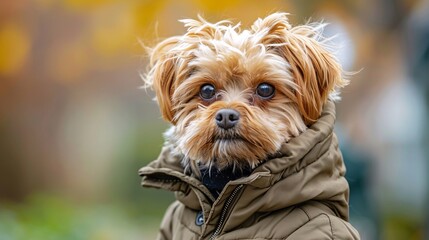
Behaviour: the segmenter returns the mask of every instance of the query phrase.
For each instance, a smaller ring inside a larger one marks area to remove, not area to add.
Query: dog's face
[[[168,38],[154,48],[151,57],[151,69],[145,79],[148,84],[154,88],[163,118],[175,125],[173,134],[179,151],[187,161],[197,161],[202,164],[220,169],[229,166],[238,168],[255,166],[270,155],[279,150],[281,144],[298,135],[320,116],[322,107],[329,97],[335,97],[337,89],[346,85],[347,81],[342,78],[342,68],[319,40],[321,25],[305,25],[292,28],[288,22],[287,14],[275,13],[263,19],[258,19],[249,30],[240,31],[238,26],[231,26],[225,21],[214,24],[209,23],[204,20],[183,20],[188,29],[185,35]]]

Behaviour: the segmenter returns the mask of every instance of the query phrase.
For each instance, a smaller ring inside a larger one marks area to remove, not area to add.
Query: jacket
[[[333,132],[333,128],[335,120],[335,105],[329,101],[324,107],[321,117],[302,134],[283,144],[277,155],[261,164],[248,176],[229,182],[215,200],[207,188],[196,178],[184,174],[180,161],[180,157],[173,155],[168,146],[164,147],[158,159],[139,170],[143,186],[170,190],[175,192],[176,200],[168,209],[161,224],[158,239],[190,240],[195,239],[306,239],[360,239],[358,232],[354,229],[348,221],[348,201],[349,189],[348,184],[344,176],[346,171],[336,136]]]

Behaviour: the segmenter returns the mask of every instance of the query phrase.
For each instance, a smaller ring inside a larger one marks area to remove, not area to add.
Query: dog
[[[177,201],[170,206],[164,218],[158,238],[165,239],[333,239],[359,239],[359,234],[348,222],[348,185],[344,177],[345,169],[335,135],[332,131],[335,118],[334,101],[339,100],[339,90],[349,83],[340,64],[332,52],[328,40],[322,34],[324,23],[309,23],[293,27],[289,22],[287,13],[274,13],[262,19],[257,19],[249,29],[242,30],[239,24],[234,25],[228,20],[211,23],[202,18],[181,20],[187,29],[184,35],[167,38],[150,50],[150,61],[148,73],[143,76],[145,86],[153,89],[163,118],[172,125],[165,135],[166,141],[159,158],[140,170],[143,186],[167,189],[176,192]]]

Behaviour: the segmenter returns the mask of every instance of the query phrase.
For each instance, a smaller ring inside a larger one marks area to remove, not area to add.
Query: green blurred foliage
[[[99,204],[83,205],[76,203],[72,203],[68,200],[50,195],[35,195],[26,200],[25,204],[3,204],[0,208],[0,239],[5,240],[11,239],[22,240],[32,239],[39,240],[55,240],[60,239],[81,240],[105,240],[128,239],[150,239],[155,237],[157,225],[154,222],[160,221],[159,217],[149,218],[143,218],[134,211],[141,212],[141,208],[137,209],[126,205],[107,205]],[[161,215],[158,211],[157,216]]]

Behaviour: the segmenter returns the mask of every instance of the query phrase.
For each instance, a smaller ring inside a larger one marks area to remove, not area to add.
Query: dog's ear
[[[287,14],[283,13],[275,13],[263,19],[258,19],[252,27],[255,34],[259,34],[260,42],[269,50],[274,52],[286,60],[289,64],[291,73],[299,89],[295,92],[296,102],[306,124],[309,125],[315,122],[320,116],[324,104],[328,98],[335,100],[338,96],[337,89],[343,87],[349,83],[343,77],[343,70],[334,55],[329,50],[321,35],[324,25],[320,23],[297,26],[292,28],[288,21]]]
[[[153,87],[155,91],[160,109],[162,115],[165,120],[172,122],[174,115],[172,109],[172,100],[171,98],[174,91],[175,67],[175,62],[174,58],[169,58],[161,62],[154,73],[153,78]]]
[[[176,77],[176,70],[178,62],[178,58],[175,54],[171,52],[171,48],[177,43],[177,39],[173,37],[165,40],[157,45],[154,49],[148,49],[150,56],[150,69],[146,76],[143,77],[146,87],[152,87],[155,92],[157,101],[159,105],[162,116],[165,120],[173,124],[174,124],[174,114],[172,106],[172,96],[175,90],[176,84],[175,85]]]

